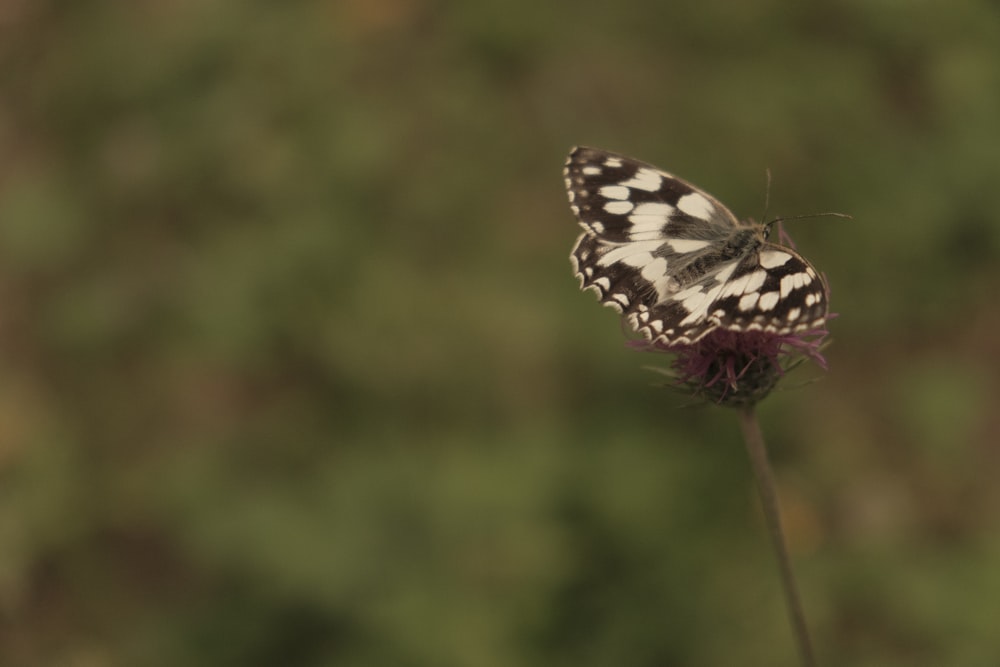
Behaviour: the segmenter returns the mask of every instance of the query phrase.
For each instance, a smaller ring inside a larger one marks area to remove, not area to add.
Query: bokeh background
[[[667,362],[627,349],[615,314],[578,290],[567,257],[578,230],[564,198],[561,167],[570,145],[593,144],[658,164],[708,189],[743,217],[762,213],[766,167],[772,170],[771,215],[843,210],[855,219],[820,218],[789,224],[798,246],[829,278],[835,312],[829,372],[797,370],[762,407],[795,561],[821,665],[1000,665],[1000,310],[1000,7],[995,2],[783,1],[628,2],[381,0],[295,2],[2,0],[0,9],[0,665],[331,665],[413,667],[795,665],[797,660],[735,415],[715,406],[687,409],[642,366]]]

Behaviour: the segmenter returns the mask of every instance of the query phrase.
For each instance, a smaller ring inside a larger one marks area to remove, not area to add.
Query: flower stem
[[[793,632],[798,643],[800,655],[803,667],[815,667],[816,664],[796,582],[792,568],[781,520],[780,511],[776,488],[767,455],[766,447],[754,407],[750,405],[740,410],[741,427],[761,498],[765,518],[776,554]]]

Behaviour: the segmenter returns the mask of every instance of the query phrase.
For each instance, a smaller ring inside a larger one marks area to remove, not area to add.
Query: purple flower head
[[[675,386],[698,397],[703,397],[722,405],[738,407],[755,404],[768,395],[785,373],[804,359],[810,359],[825,370],[828,366],[821,352],[828,332],[824,327],[800,333],[783,335],[761,331],[738,331],[715,329],[693,344],[679,344],[667,345],[636,340],[631,346],[641,350],[671,353],[675,355],[670,374],[676,379]]]

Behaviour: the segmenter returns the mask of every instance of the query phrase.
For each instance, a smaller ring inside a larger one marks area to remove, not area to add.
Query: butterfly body
[[[569,155],[564,174],[571,207],[584,230],[570,256],[582,288],[595,290],[602,302],[622,313],[633,328],[648,339],[667,346],[693,344],[714,330],[759,331],[789,336],[823,327],[827,316],[826,286],[820,274],[795,250],[767,241],[767,227],[752,221],[741,221],[712,196],[677,177],[635,159],[593,148],[577,147]]]

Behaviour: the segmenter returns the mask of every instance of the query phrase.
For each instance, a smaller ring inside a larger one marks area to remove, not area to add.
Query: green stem
[[[740,410],[741,427],[761,498],[765,518],[776,554],[793,632],[797,640],[803,667],[815,667],[816,664],[796,582],[792,568],[781,520],[780,511],[776,488],[768,459],[765,443],[753,405]]]

